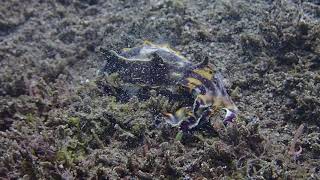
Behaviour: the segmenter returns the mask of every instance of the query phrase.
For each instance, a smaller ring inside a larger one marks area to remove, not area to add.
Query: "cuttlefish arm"
[[[226,125],[227,124],[234,121],[236,119],[238,111],[239,111],[235,104],[227,92],[223,82],[223,78],[221,74],[220,72],[216,73],[214,78],[215,80],[215,85],[214,100],[214,104],[216,104],[218,106],[223,107],[222,109],[226,110],[226,114],[223,121]]]
[[[213,113],[221,108],[226,111],[226,113],[223,122],[226,124],[231,122],[237,117],[238,109],[227,92],[223,82],[223,78],[221,74],[222,73],[217,72],[211,81],[205,83],[211,83],[209,84],[204,84],[205,87],[209,87],[202,93],[198,93],[194,103],[193,106],[193,111],[195,115],[199,115],[199,111],[204,108],[211,106],[213,109]]]

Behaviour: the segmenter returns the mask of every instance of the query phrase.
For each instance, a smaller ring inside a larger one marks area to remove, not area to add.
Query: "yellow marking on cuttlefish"
[[[187,83],[185,84],[181,84],[182,86],[183,87],[188,89],[190,93],[198,86],[203,84],[201,81],[195,78],[191,77],[187,78],[186,77]]]
[[[213,72],[212,71],[209,67],[206,67],[201,69],[197,69],[191,70],[195,73],[198,74],[202,77],[206,79],[211,80],[213,76]]]
[[[213,106],[216,107],[225,107],[225,104],[223,98],[218,96],[219,97],[214,97],[214,101],[213,99],[214,103]]]
[[[123,48],[122,51],[126,51],[124,52],[131,50],[131,48]]]
[[[194,116],[192,111],[190,109],[183,107],[179,109],[175,112],[175,117],[182,120],[182,119],[192,116]],[[168,114],[167,112],[166,114]]]
[[[211,104],[212,106],[213,100],[213,96],[208,94],[204,94],[206,95],[198,95],[197,98],[198,98],[206,105],[210,105]]]
[[[190,77],[188,79],[187,77],[188,84],[197,85],[201,85],[202,83],[200,80]]]
[[[151,42],[147,40],[144,40],[143,44],[146,45],[153,45],[153,46],[155,45]]]
[[[187,87],[190,93],[192,92],[192,91],[196,86],[193,84],[188,84]]]
[[[169,44],[165,43],[167,44],[162,44],[158,45],[151,42],[152,41],[144,40],[143,44],[146,45],[155,47],[161,49],[166,50],[174,54],[180,58],[185,61],[186,61],[188,60],[184,57],[180,55],[182,54],[180,52],[175,50],[171,48]]]
[[[200,80],[190,77],[188,79],[187,77],[188,85],[187,83],[187,88],[189,88],[189,91],[192,92],[192,90],[196,88],[198,86],[202,84],[202,82]]]

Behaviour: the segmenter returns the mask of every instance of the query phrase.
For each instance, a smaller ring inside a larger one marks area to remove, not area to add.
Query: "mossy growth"
[[[31,113],[28,113],[25,117],[25,123],[28,127],[29,126],[30,129],[36,129],[37,127],[37,122],[38,120],[35,114]],[[21,128],[23,126],[22,123],[21,126],[18,127]]]
[[[61,163],[68,167],[72,167],[74,164],[75,163],[81,161],[83,158],[84,160],[85,150],[84,145],[80,143],[76,140],[71,140],[68,145],[62,148],[57,152],[56,156],[56,160]]]
[[[68,167],[72,167],[73,166],[75,162],[82,161],[80,160],[84,159],[84,151],[82,150],[77,151],[71,150],[68,148],[63,148],[58,151],[56,156],[56,160]]]
[[[131,129],[131,132],[136,136],[142,136],[144,133],[146,129],[146,125],[142,123],[138,123],[134,125],[133,125]]]
[[[168,7],[172,7],[174,9],[178,11],[181,11],[185,9],[186,8],[186,4],[185,0],[169,0],[165,2]]]
[[[21,164],[23,174],[28,175],[27,177],[29,177],[29,179],[38,179],[37,176],[38,173],[37,172],[34,166],[29,158],[27,158],[23,160]]]
[[[175,141],[181,141],[183,137],[183,131],[179,131],[176,135],[175,137]]]
[[[65,148],[60,150],[59,150],[56,157],[57,161],[59,161],[68,166],[71,166],[73,163],[72,153]]]
[[[28,113],[26,117],[26,122],[30,124],[34,123],[35,121],[35,117],[32,113]]]
[[[68,120],[68,124],[71,126],[79,128],[80,126],[80,119],[77,117],[69,117]]]

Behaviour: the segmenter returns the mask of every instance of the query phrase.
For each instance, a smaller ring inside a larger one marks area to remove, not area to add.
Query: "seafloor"
[[[126,0],[24,0],[0,0],[0,179],[155,179],[320,179],[320,3],[316,0],[268,0],[264,1],[252,0],[148,0],[144,1]],[[104,59],[99,51],[100,47],[117,50],[142,44],[144,40],[160,43],[168,43],[195,63],[206,57],[220,70],[225,78],[227,88],[240,111],[237,122],[224,126],[214,125],[214,133],[199,130],[181,137],[177,130],[164,122],[160,112],[167,111],[177,102],[169,101],[166,96],[156,95],[143,100],[133,98],[126,102],[119,102],[116,92],[106,93],[98,87],[106,85],[118,86],[121,80],[114,78],[98,78],[97,72],[104,64]]]

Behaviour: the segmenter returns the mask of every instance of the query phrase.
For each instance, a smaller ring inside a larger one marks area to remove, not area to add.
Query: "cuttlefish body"
[[[200,63],[195,65],[177,52],[166,45],[157,45],[146,41],[142,46],[135,47],[130,49],[125,49],[120,53],[110,50],[103,50],[105,56],[106,62],[105,66],[101,71],[106,74],[118,73],[120,77],[123,81],[146,86],[155,87],[164,87],[175,91],[176,93],[185,92],[195,100],[191,107],[182,107],[174,113],[163,112],[167,118],[167,122],[173,126],[177,126],[186,131],[193,129],[202,121],[206,121],[216,112],[222,109],[226,110],[224,121],[226,123],[233,121],[236,117],[238,110],[236,106],[228,94],[224,86],[221,73],[215,72],[212,64],[206,59]]]

